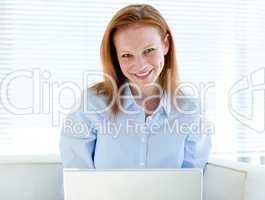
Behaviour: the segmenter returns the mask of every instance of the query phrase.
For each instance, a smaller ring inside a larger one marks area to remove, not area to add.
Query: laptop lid
[[[90,199],[95,200],[174,200],[178,199],[183,200],[202,200],[202,169],[191,168],[193,169],[114,169],[107,170],[83,169],[64,169],[64,192],[65,200],[86,200]]]

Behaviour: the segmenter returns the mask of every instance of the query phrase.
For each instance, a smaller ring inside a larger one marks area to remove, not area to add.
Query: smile
[[[138,78],[143,79],[144,79],[148,77],[150,75],[153,70],[152,68],[152,70],[144,72],[145,73],[140,73],[134,75]]]

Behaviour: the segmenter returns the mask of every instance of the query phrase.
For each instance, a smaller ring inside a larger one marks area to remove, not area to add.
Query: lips
[[[150,75],[153,70],[151,68],[151,70],[139,73],[135,74],[136,77],[142,79],[146,78]]]

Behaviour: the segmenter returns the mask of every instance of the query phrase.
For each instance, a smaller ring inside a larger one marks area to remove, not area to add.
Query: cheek
[[[129,63],[124,61],[122,61],[118,64],[120,64],[121,71],[125,74],[128,73],[129,67]]]
[[[159,53],[155,53],[157,54],[154,54],[151,56],[149,61],[151,62],[149,63],[153,63],[151,64],[157,67],[157,68],[161,68],[164,64],[164,56]]]

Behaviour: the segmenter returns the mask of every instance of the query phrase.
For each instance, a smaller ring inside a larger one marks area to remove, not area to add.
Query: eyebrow
[[[151,43],[153,44],[149,44],[147,45],[142,49],[144,49],[154,46],[156,44]],[[130,53],[130,51],[124,50],[123,49],[121,53],[126,53],[126,52]]]

